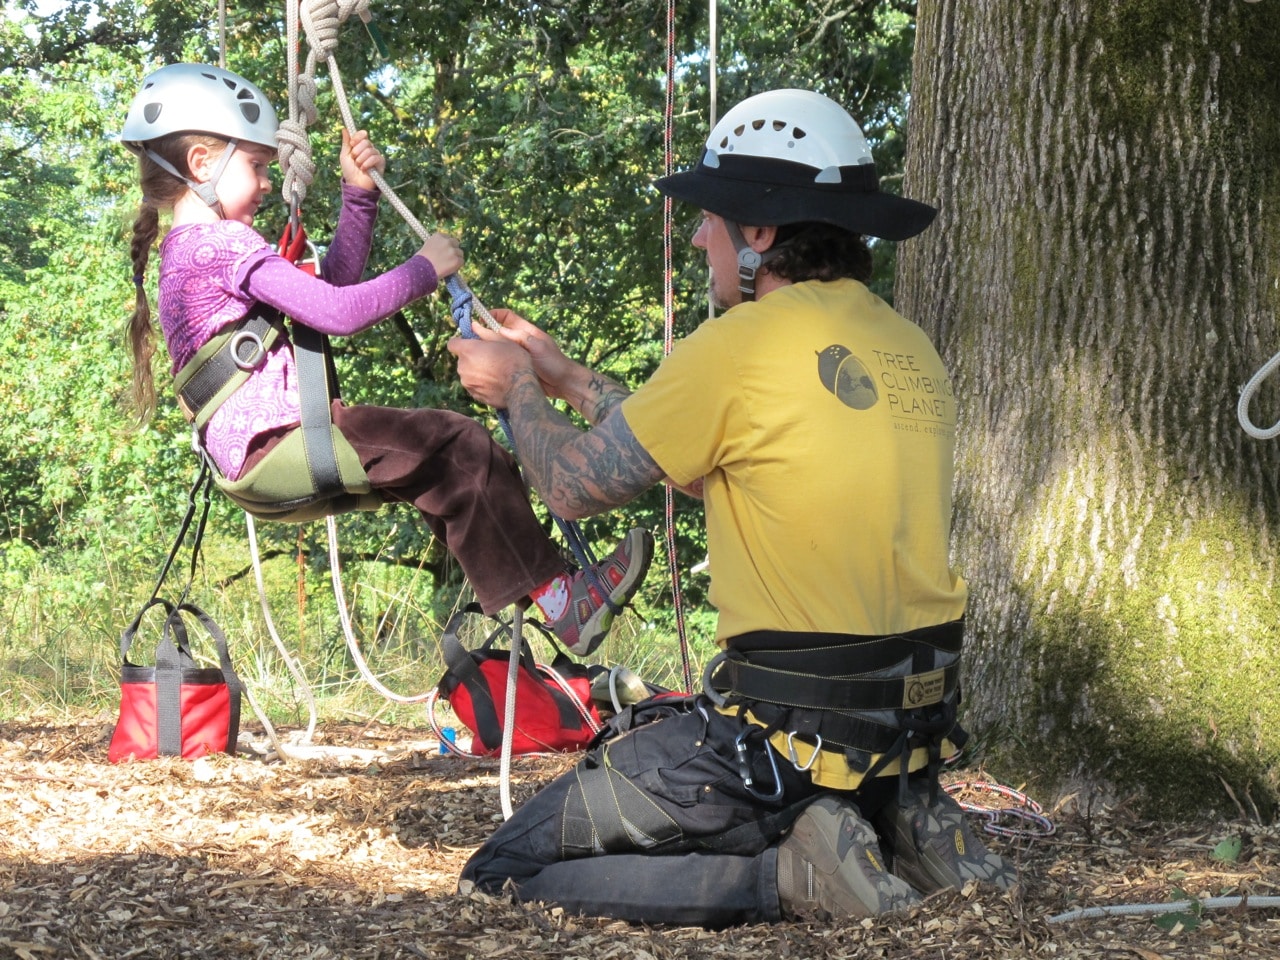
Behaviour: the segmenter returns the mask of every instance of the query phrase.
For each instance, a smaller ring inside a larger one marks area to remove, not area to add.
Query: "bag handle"
[[[472,652],[465,647],[458,636],[462,624],[468,615],[475,614],[485,615],[477,602],[470,602],[454,614],[448,622],[441,638],[441,646],[447,673],[464,683],[480,680],[480,673]],[[498,625],[474,652],[481,653],[490,651],[500,636],[511,637],[511,627],[506,621],[495,618]],[[529,645],[521,643],[520,659],[523,666],[536,675],[537,666]],[[523,622],[544,629],[535,620]]]
[[[165,611],[166,617],[162,644],[167,638],[170,620],[174,617],[176,605],[164,597],[154,596],[147,601],[121,635],[120,642],[121,662],[127,666],[136,666],[127,658],[134,639],[148,610],[155,606],[161,606]],[[173,631],[178,638],[177,644],[190,652],[185,628],[179,618]]]
[[[225,753],[233,754],[238,738],[240,719],[240,703],[243,686],[232,664],[225,634],[213,619],[204,611],[188,601],[175,606],[165,601],[160,602],[170,610],[156,654],[158,751],[160,755],[180,755],[182,751],[181,734],[181,688],[184,670],[196,666],[189,644],[182,614],[192,615],[213,639],[218,653],[220,672],[228,688],[230,712]]]

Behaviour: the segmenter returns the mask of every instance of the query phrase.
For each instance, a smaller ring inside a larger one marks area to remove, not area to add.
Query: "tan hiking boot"
[[[778,849],[777,882],[781,912],[786,919],[833,919],[874,916],[907,908],[921,898],[907,883],[887,871],[875,831],[853,803],[830,794],[819,798],[805,808]]]
[[[907,806],[900,806],[896,800],[876,818],[894,854],[892,872],[925,894],[944,889],[960,889],[970,880],[993,885],[1002,890],[1010,890],[1018,881],[1017,871],[1003,856],[990,850],[971,828],[962,807],[939,786],[935,803],[929,804],[929,782],[923,779],[911,781],[908,787],[910,796]]]

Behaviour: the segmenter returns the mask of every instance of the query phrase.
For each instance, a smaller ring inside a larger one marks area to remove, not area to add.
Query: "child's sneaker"
[[[802,919],[837,920],[852,917],[869,917],[906,909],[921,898],[906,882],[888,871],[874,829],[860,814],[854,803],[833,795],[823,795],[805,808],[777,850],[777,889],[782,916],[789,920]]]
[[[894,801],[877,818],[882,834],[893,851],[893,872],[925,894],[945,889],[960,889],[970,880],[992,884],[1002,890],[1010,890],[1018,881],[1017,871],[1003,856],[988,849],[970,827],[963,808],[938,785],[935,803],[929,803],[930,788],[928,778],[915,778],[908,784],[909,800],[905,808]]]
[[[577,656],[586,656],[593,652],[608,633],[616,614],[633,595],[645,576],[653,554],[654,545],[652,537],[644,528],[632,528],[611,554],[594,565],[595,582],[581,569],[574,574],[569,587],[569,603],[563,615],[549,625],[563,644]],[[607,603],[601,595],[596,583],[608,593]]]

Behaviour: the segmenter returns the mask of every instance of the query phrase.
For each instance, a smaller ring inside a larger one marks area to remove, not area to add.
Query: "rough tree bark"
[[[1243,432],[1234,410],[1243,383],[1280,345],[1280,3],[1275,0],[1086,0],[1026,3],[920,0],[905,192],[941,207],[936,225],[900,250],[896,306],[932,334],[952,368],[960,413],[954,549],[972,588],[965,713],[968,727],[989,741],[1006,772],[1049,787],[1081,782],[1141,799],[1151,812],[1275,813],[1280,774],[1280,604],[1276,596],[1280,539],[1280,440],[1259,443]],[[1268,386],[1253,404],[1253,421],[1268,426],[1280,415],[1280,391]]]

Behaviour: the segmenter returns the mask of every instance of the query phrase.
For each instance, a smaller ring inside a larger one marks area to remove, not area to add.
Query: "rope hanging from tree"
[[[291,220],[296,228],[299,209],[316,174],[307,127],[318,118],[315,72],[320,60],[325,63],[344,125],[350,134],[358,131],[335,57],[341,25],[354,13],[367,25],[371,19],[368,0],[287,0],[287,42],[289,101],[289,118],[281,123],[276,137],[280,146],[280,164],[284,175],[282,193],[290,204]],[[489,326],[496,328],[498,324],[484,306],[477,300],[458,274],[443,279],[452,297],[451,311],[464,336],[470,336],[473,311]],[[386,181],[378,170],[370,170],[369,175],[382,194],[424,243],[430,233]],[[298,70],[299,25],[306,36],[309,48],[304,69]]]
[[[1237,416],[1244,431],[1256,440],[1268,440],[1280,435],[1280,421],[1267,428],[1259,427],[1252,422],[1249,413],[1250,402],[1264,380],[1280,366],[1280,352],[1269,360],[1255,373],[1242,390],[1237,407]]]

